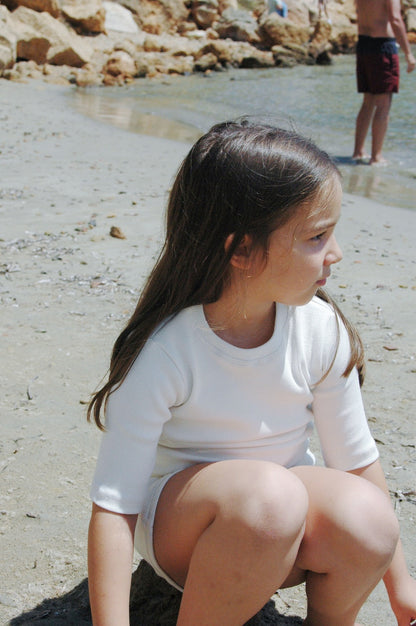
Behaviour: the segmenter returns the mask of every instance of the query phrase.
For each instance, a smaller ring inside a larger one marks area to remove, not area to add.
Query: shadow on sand
[[[181,593],[155,574],[153,570],[145,561],[141,561],[137,570],[133,573],[130,603],[130,620],[131,626],[175,626],[181,598]],[[91,620],[88,593],[88,582],[85,578],[80,584],[63,596],[43,600],[38,606],[14,618],[9,622],[7,626],[22,626],[28,624],[42,626],[91,626]],[[294,616],[286,616],[279,614],[273,601],[269,601],[257,615],[247,622],[246,626],[299,626],[303,623],[301,618]]]

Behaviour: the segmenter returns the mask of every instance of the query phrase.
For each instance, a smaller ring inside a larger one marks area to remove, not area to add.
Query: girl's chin
[[[288,302],[281,302],[281,304],[284,304],[288,306],[303,306],[309,303],[313,298],[316,294],[318,287],[310,294],[304,296],[303,298],[299,298],[295,300]]]

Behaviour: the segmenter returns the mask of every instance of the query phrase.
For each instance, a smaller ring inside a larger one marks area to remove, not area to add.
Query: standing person
[[[383,575],[399,626],[407,626],[416,615],[416,582],[409,576],[398,538],[398,528],[375,443],[367,426],[358,379],[363,361],[362,345],[356,332],[322,289],[342,254],[333,232],[340,216],[341,194],[340,174],[328,155],[294,132],[245,121],[219,124],[198,140],[180,167],[169,198],[166,242],[128,324],[114,344],[108,382],[93,396],[88,415],[104,430],[101,414],[105,408],[105,428],[91,492],[93,506],[89,534],[89,583],[94,626],[128,625],[133,544],[156,572],[183,593],[177,624],[181,626],[240,626],[260,610],[278,588],[306,582],[308,626],[352,626],[363,603]],[[327,467],[316,467],[308,441],[314,421]]]
[[[386,162],[382,155],[382,148],[388,125],[392,94],[399,91],[399,60],[397,46],[397,42],[404,52],[407,64],[407,72],[411,72],[415,67],[415,59],[411,51],[401,13],[400,0],[356,0],[358,30],[357,59],[357,91],[364,94],[362,104],[356,120],[355,143],[353,158],[357,160],[368,159],[364,147],[365,141],[370,125],[372,134],[371,164],[382,164]]]
[[[281,17],[286,18],[288,17],[288,8],[284,0],[266,0],[267,9],[269,13],[277,12]]]

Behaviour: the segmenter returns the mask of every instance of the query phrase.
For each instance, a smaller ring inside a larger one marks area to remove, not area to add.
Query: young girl
[[[131,319],[115,343],[108,382],[94,396],[88,413],[104,431],[101,413],[106,412],[105,429],[92,488],[93,507],[89,536],[89,580],[92,612],[95,626],[128,625],[133,544],[159,575],[184,592],[178,618],[179,626],[240,626],[261,609],[277,589],[305,582],[308,604],[306,624],[310,626],[352,626],[366,598],[383,575],[399,625],[406,626],[416,617],[416,584],[408,574],[398,539],[398,529],[375,445],[366,422],[359,387],[363,358],[361,344],[355,331],[322,291],[333,265],[343,257],[333,233],[341,210],[340,174],[328,155],[297,134],[266,125],[246,121],[217,124],[195,144],[179,169],[169,200],[166,242]],[[308,444],[313,422],[316,426],[327,468],[316,467]]]

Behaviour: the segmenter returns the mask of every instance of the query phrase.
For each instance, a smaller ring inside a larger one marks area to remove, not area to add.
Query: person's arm
[[[410,577],[407,567],[401,542],[399,539],[395,554],[388,570],[383,579],[388,593],[392,609],[396,616],[397,620],[399,626],[409,626],[410,622],[416,618],[416,580]],[[351,471],[350,473],[363,477],[379,487],[390,498],[389,492],[384,473],[379,460],[366,467]]]
[[[389,10],[389,20],[396,39],[404,53],[407,64],[407,72],[410,72],[414,70],[416,63],[415,57],[413,56],[407,36],[405,25],[402,18],[400,0],[389,0],[388,4]]]
[[[137,515],[126,515],[111,512],[93,504],[88,537],[88,576],[91,611],[94,626],[129,626],[129,602],[132,568],[134,537],[134,532],[137,519]]]

